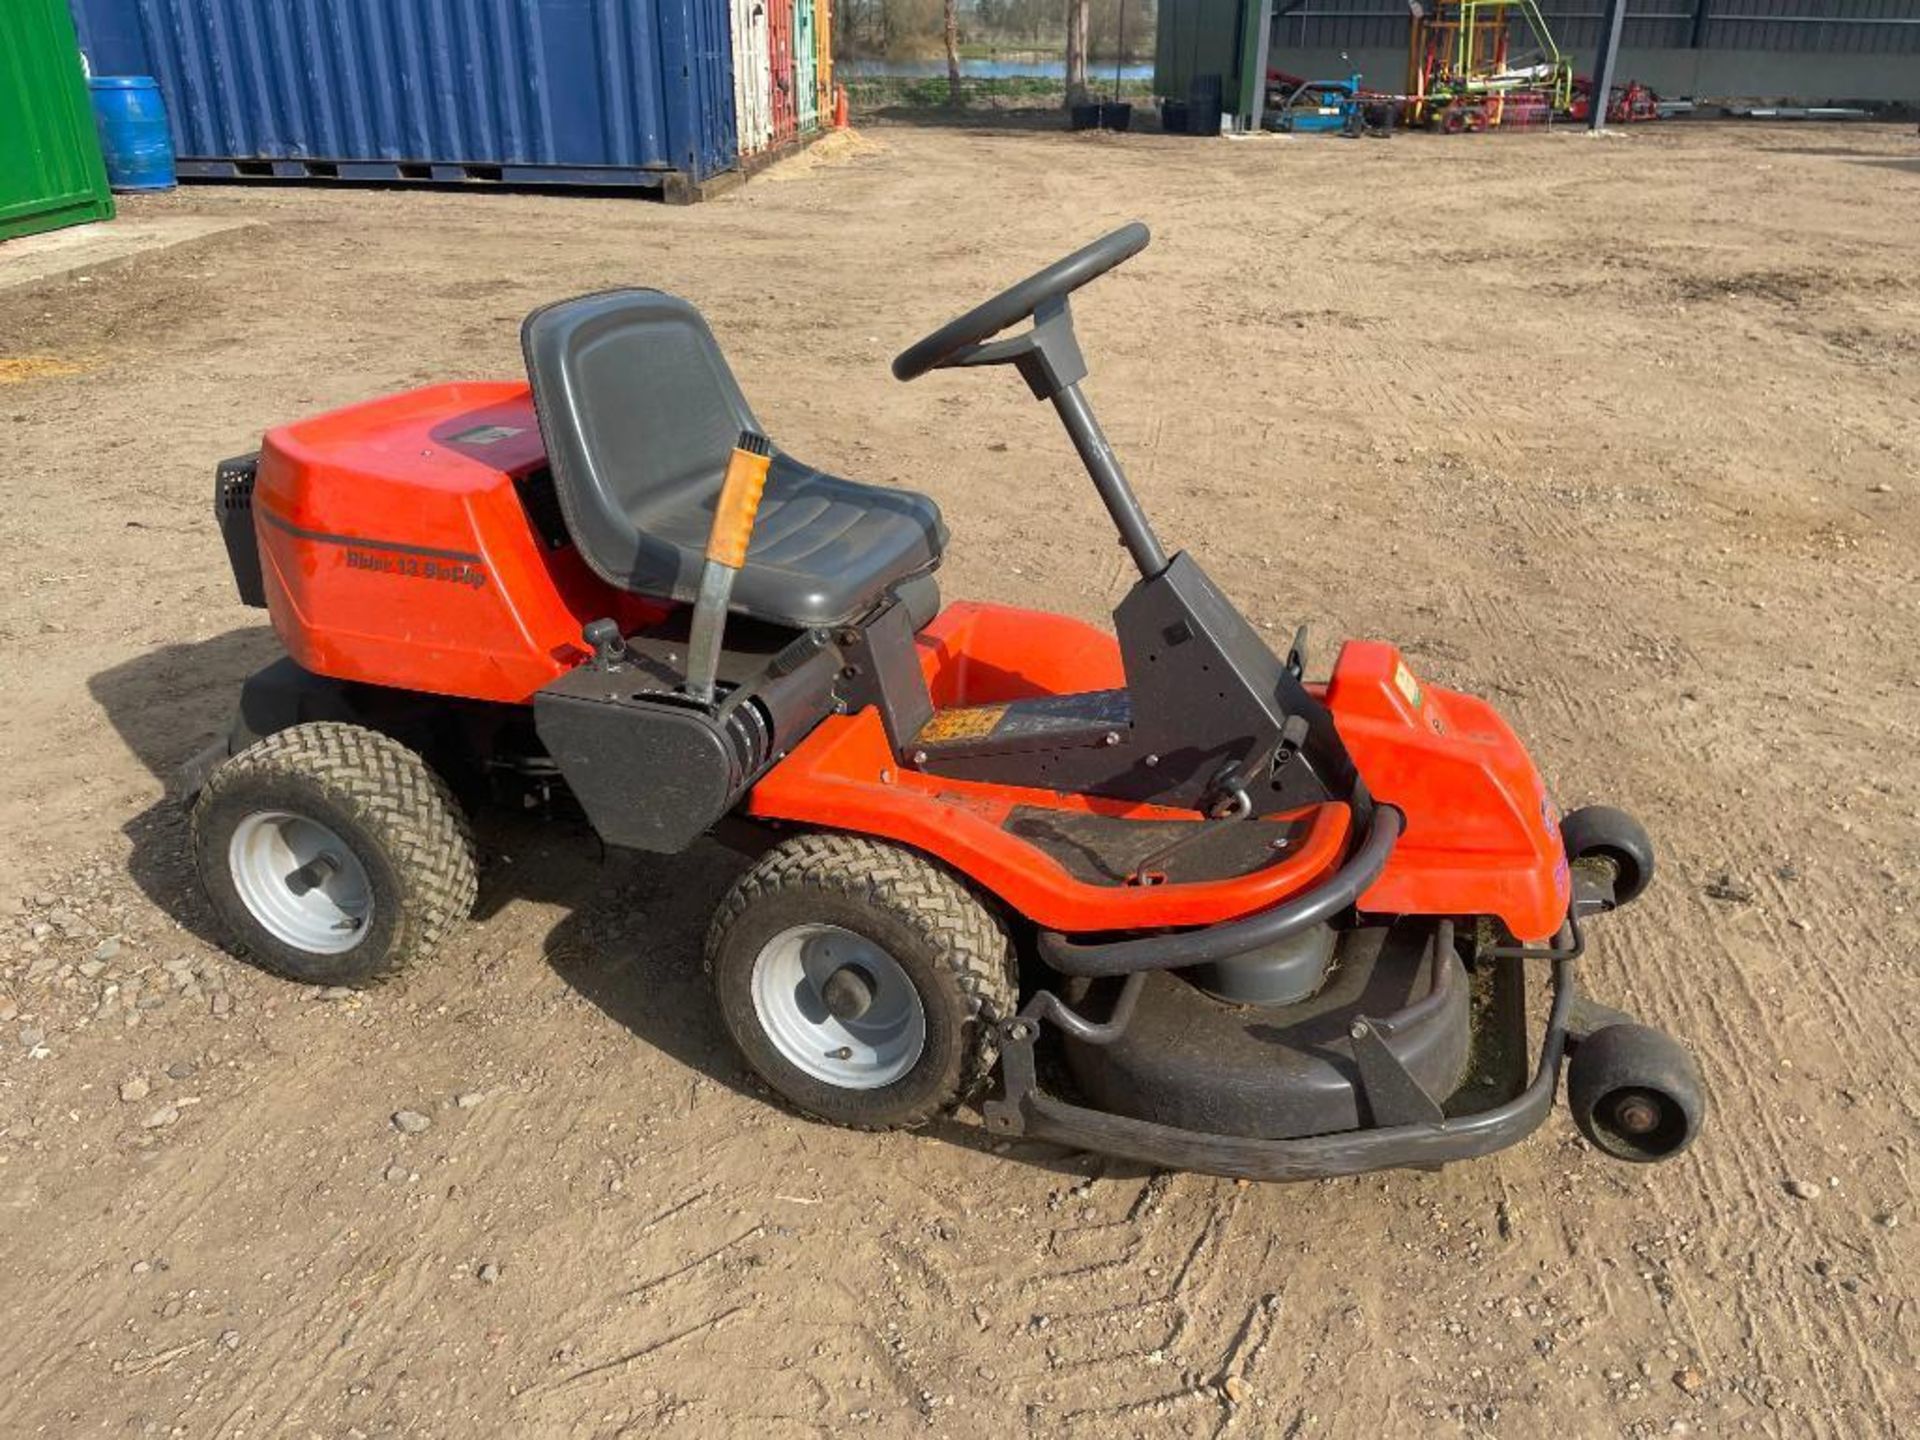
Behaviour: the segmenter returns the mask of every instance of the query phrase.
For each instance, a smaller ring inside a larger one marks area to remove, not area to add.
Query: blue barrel
[[[145,191],[171,189],[176,183],[173,144],[162,97],[154,78],[143,76],[98,76],[89,81],[99,137],[111,188],[116,191]]]

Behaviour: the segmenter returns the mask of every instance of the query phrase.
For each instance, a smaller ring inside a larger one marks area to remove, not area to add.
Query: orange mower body
[[[218,467],[215,506],[241,600],[266,610],[286,655],[245,680],[233,728],[182,773],[200,876],[237,949],[273,971],[316,984],[369,984],[428,957],[471,907],[480,867],[469,818],[505,802],[669,863],[713,836],[743,864],[709,928],[705,957],[721,1012],[748,1065],[802,1112],[867,1129],[917,1125],[975,1099],[985,1129],[1173,1166],[1278,1181],[1446,1163],[1513,1145],[1543,1121],[1560,1088],[1588,1140],[1622,1160],[1666,1159],[1692,1142],[1704,1109],[1698,1074],[1679,1043],[1579,995],[1576,968],[1591,920],[1638,897],[1653,876],[1652,842],[1628,815],[1602,806],[1561,814],[1523,745],[1492,705],[1419,677],[1391,643],[1348,640],[1312,679],[1305,627],[1279,652],[1190,554],[1164,547],[1093,414],[1067,296],[1147,244],[1137,224],[1115,231],[933,332],[893,362],[900,380],[947,368],[1008,366],[1057,411],[1137,573],[1104,629],[1076,618],[939,596],[947,521],[932,497],[843,478],[805,463],[769,439],[696,308],[653,289],[608,290],[536,309],[521,330],[529,380],[447,383],[383,397],[268,430],[259,451]],[[1538,1040],[1526,1016],[1534,969],[1552,995]]]

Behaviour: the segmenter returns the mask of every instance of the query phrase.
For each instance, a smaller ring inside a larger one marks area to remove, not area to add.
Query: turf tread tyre
[[[737,880],[713,915],[706,937],[705,962],[720,991],[722,1013],[737,1043],[761,1076],[806,1113],[849,1128],[871,1130],[902,1129],[923,1125],[978,1093],[997,1059],[997,1025],[1018,1009],[1017,967],[1009,936],[994,913],[958,876],[900,846],[856,836],[817,831],[792,838],[773,848]],[[846,1091],[847,1104],[810,1103],[807,1091],[825,1092],[833,1087],[808,1084],[800,1095],[759,1059],[760,1048],[741,1029],[758,1024],[730,991],[730,971],[737,968],[741,997],[754,957],[729,949],[744,919],[771,901],[806,895],[834,897],[900,922],[959,991],[967,1013],[953,1051],[938,1068],[948,1072],[932,1085],[920,1084],[913,1099],[901,1104],[863,1102],[858,1097],[884,1097],[906,1081],[879,1091]]]
[[[317,984],[376,985],[433,956],[456,925],[471,913],[477,894],[477,852],[467,816],[448,786],[415,751],[376,731],[338,721],[303,723],[265,737],[217,767],[196,801],[191,818],[193,848],[204,884],[244,957],[285,978]],[[364,864],[372,860],[392,914],[375,916],[383,943],[326,956],[293,950],[261,930],[232,889],[227,851],[234,824],[251,809],[284,808],[300,814],[303,803],[329,808],[360,835],[344,835]],[[379,855],[364,854],[368,841]]]

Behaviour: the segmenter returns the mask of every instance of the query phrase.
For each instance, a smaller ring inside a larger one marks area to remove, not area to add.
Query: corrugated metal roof
[[[1877,54],[1920,53],[1920,0],[1712,0],[1702,39],[1705,49]],[[1409,8],[1405,0],[1309,0],[1276,21],[1276,44],[1284,51],[1396,48],[1408,44]],[[1241,0],[1160,0],[1162,52],[1157,55],[1156,79],[1170,31],[1190,54],[1198,49],[1214,68],[1238,55],[1221,41],[1233,32],[1224,12],[1239,16]],[[1694,0],[1629,0],[1622,44],[1629,49],[1685,48],[1692,44]],[[1564,51],[1589,54],[1597,45],[1605,0],[1543,0],[1542,11],[1557,44]]]

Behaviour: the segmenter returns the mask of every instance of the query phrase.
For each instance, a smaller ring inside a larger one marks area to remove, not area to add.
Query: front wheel
[[[1567,1104],[1581,1133],[1602,1152],[1629,1162],[1648,1163],[1672,1158],[1688,1147],[1698,1135],[1705,1117],[1706,1093],[1698,1064],[1684,1046],[1664,1033],[1636,1023],[1622,1022],[1603,1027],[1578,1041],[1567,1070]]]
[[[1646,831],[1631,815],[1614,807],[1597,805],[1579,808],[1566,815],[1561,823],[1561,837],[1570,862],[1599,864],[1609,868],[1614,906],[1624,906],[1642,894],[1653,879],[1656,852]]]
[[[769,850],[733,887],[712,919],[705,949],[724,1022],[753,1070],[798,1109],[833,1123],[864,1129],[906,1128],[924,1123],[967,1099],[985,1078],[995,1058],[995,1027],[1018,1003],[1013,950],[997,919],[959,879],[910,851],[861,837],[812,833]]]
[[[477,886],[473,841],[456,800],[417,754],[383,734],[339,722],[301,724],[268,736],[221,765],[210,777],[191,814],[196,865],[213,908],[233,937],[235,950],[277,974],[314,985],[371,985],[430,955],[473,904]]]

